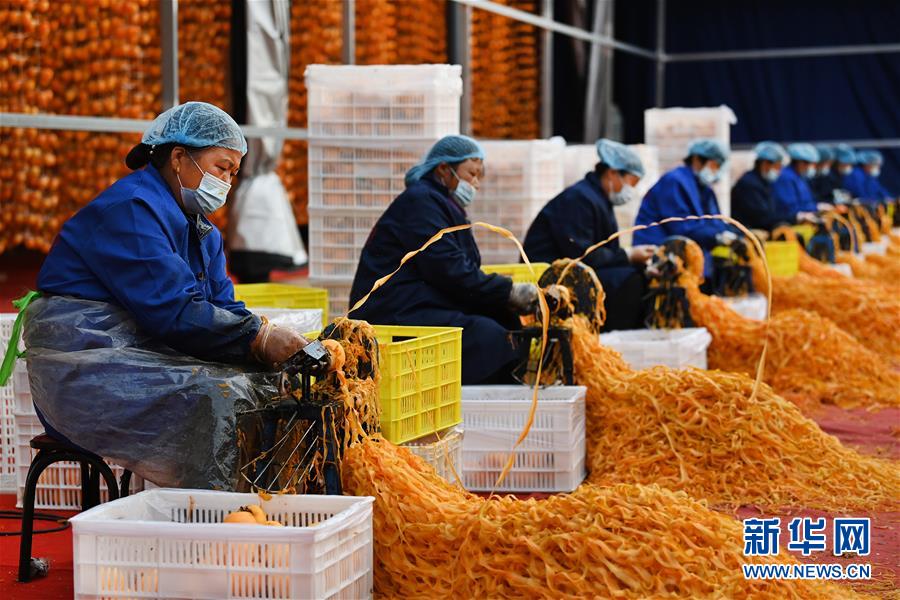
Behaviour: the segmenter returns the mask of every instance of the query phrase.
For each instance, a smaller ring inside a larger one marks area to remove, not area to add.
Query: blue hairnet
[[[600,162],[607,165],[611,168],[618,171],[625,171],[633,174],[639,177],[643,177],[645,172],[639,156],[632,149],[621,143],[606,139],[599,139],[595,145]]]
[[[808,143],[793,143],[788,146],[787,150],[788,154],[792,160],[805,161],[814,163],[819,161],[819,154],[815,147]]]
[[[435,168],[442,163],[452,164],[475,158],[485,160],[484,150],[476,140],[464,135],[447,135],[434,144],[425,157],[423,161],[408,170],[404,179],[407,187],[429,173]]]
[[[785,151],[780,144],[770,141],[764,141],[757,144],[754,149],[757,160],[764,160],[776,163],[782,163],[786,155]]]
[[[688,156],[696,155],[709,160],[715,160],[723,165],[727,160],[729,155],[729,150],[719,141],[712,139],[700,139],[694,141],[689,145],[688,152]]]
[[[833,160],[835,156],[833,155],[835,154],[833,148],[829,146],[821,144],[817,144],[815,147],[819,155],[819,162]]]
[[[835,160],[840,163],[851,164],[856,164],[856,154],[854,150],[851,146],[842,143],[837,145],[835,149]]]
[[[857,153],[857,159],[858,163],[864,165],[883,164],[883,158],[881,154],[878,150],[864,150]]]
[[[142,137],[142,143],[153,146],[170,143],[174,143],[201,148],[213,146],[226,148],[241,152],[242,156],[247,153],[247,143],[239,126],[227,113],[214,105],[203,102],[188,102],[163,112],[151,124]]]

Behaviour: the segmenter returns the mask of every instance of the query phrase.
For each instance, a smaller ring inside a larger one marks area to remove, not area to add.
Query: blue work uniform
[[[810,181],[810,187],[816,202],[829,203],[834,203],[834,191],[840,187],[838,181],[833,177],[831,172],[826,175],[818,175]]]
[[[226,273],[221,233],[204,217],[185,214],[157,169],[149,165],[117,181],[65,223],[39,272],[37,286],[42,293],[110,303],[123,307],[148,334],[177,351],[205,360],[235,363],[248,362],[251,343],[260,328],[260,320],[234,299],[233,285]]]
[[[372,294],[364,305],[351,313],[351,317],[375,324],[393,325],[462,327],[462,379],[467,385],[482,382],[501,372],[515,360],[516,354],[509,336],[509,330],[516,327],[517,319],[506,307],[512,287],[511,278],[481,272],[481,258],[471,229],[448,234],[407,263],[382,287]],[[465,212],[451,198],[447,188],[428,175],[412,184],[395,199],[376,223],[362,251],[350,294],[351,306],[369,292],[376,280],[394,271],[405,254],[418,248],[441,229],[470,223]]]
[[[809,184],[808,180],[797,172],[791,164],[781,170],[781,174],[773,185],[773,192],[779,217],[783,221],[789,223],[796,223],[796,217],[798,212],[816,212],[817,208],[816,202]]]
[[[671,217],[679,217],[709,215],[719,215],[720,211],[714,191],[709,187],[701,184],[689,166],[680,166],[663,175],[644,197],[635,222],[636,225],[645,225]],[[732,229],[723,221],[714,219],[673,222],[652,228],[635,231],[633,235],[633,243],[638,244],[648,244],[661,245],[667,237],[676,235],[688,237],[698,243],[704,252],[705,259],[704,270],[707,277],[712,274],[712,263],[709,253],[716,244],[716,236],[721,232]]]
[[[731,195],[731,216],[749,228],[770,231],[778,225],[780,221],[772,191],[772,184],[763,177],[755,168],[743,174],[732,188]]]
[[[843,186],[850,194],[853,198],[862,199],[866,196],[866,175],[862,168],[858,167],[854,167],[852,171],[848,175],[844,176],[843,182]]]
[[[579,258],[591,245],[606,239],[618,231],[618,225],[612,204],[602,189],[596,172],[588,172],[584,178],[566,189],[546,204],[530,226],[525,239],[524,248],[531,261],[551,263],[559,258]],[[594,269],[608,293],[636,270],[630,264],[628,256],[616,239],[586,256],[582,262]]]

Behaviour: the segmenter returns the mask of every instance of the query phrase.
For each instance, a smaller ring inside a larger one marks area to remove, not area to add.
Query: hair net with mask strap
[[[727,161],[729,155],[729,151],[721,142],[711,139],[700,139],[692,142],[689,146],[687,156],[698,156],[710,160],[715,160],[721,165]]]
[[[819,154],[815,147],[808,143],[795,143],[789,145],[787,149],[788,154],[792,160],[803,161],[814,163],[819,162]]]
[[[615,170],[628,172],[633,174],[640,178],[644,176],[644,169],[640,157],[632,149],[621,143],[606,139],[599,139],[595,145],[600,162]]]
[[[442,163],[455,164],[470,159],[485,159],[484,150],[478,142],[470,137],[462,135],[447,135],[434,144],[422,161],[408,170],[405,176],[405,186],[409,186],[429,173]]]
[[[819,154],[819,162],[827,161],[835,159],[834,152],[832,147],[825,145],[819,144],[815,146],[815,148]]]
[[[842,143],[837,145],[835,149],[835,160],[840,163],[849,164],[854,164],[856,161],[856,154],[854,150],[851,146]]]
[[[163,112],[151,124],[142,137],[141,143],[151,146],[174,143],[201,148],[210,147],[220,147],[238,151],[244,156],[247,151],[247,143],[239,126],[226,112],[211,104],[203,102],[188,102]]]
[[[865,150],[858,152],[856,157],[859,164],[864,165],[878,165],[883,164],[883,158],[881,154],[878,150]]]
[[[786,154],[782,146],[775,142],[769,141],[764,141],[757,144],[754,149],[757,160],[763,160],[781,164],[786,156]]]

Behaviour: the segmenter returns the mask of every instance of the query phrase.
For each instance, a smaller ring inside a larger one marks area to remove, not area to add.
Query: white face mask
[[[452,196],[463,209],[469,206],[475,198],[477,190],[467,181],[460,178],[454,169],[451,168],[451,172],[458,181],[457,186],[451,193]]]
[[[624,183],[622,189],[618,192],[612,192],[609,197],[611,203],[615,206],[620,206],[632,201],[636,197],[637,193],[636,189],[631,185]]]
[[[708,187],[712,186],[719,181],[720,177],[718,170],[714,172],[709,166],[704,166],[698,174],[698,177],[703,184]]]
[[[809,179],[810,179],[816,176],[817,170],[815,166],[816,165],[812,165],[808,167],[807,168],[805,172],[805,177]]]
[[[176,176],[181,186],[181,195],[185,212],[192,215],[197,214],[209,215],[225,204],[231,185],[214,176],[208,172],[202,170],[190,154],[187,154],[194,164],[203,174],[200,184],[196,189],[183,187],[177,172]]]
[[[880,167],[874,167],[876,168],[872,168],[869,172],[869,175],[874,178],[878,178],[880,175],[881,170]]]
[[[830,166],[824,166],[818,170],[818,174],[822,176],[825,176],[830,175],[831,170]]]
[[[776,169],[771,169],[764,174],[764,179],[769,182],[772,183],[776,181],[780,175],[780,170]]]
[[[851,174],[853,169],[852,165],[848,165],[841,167],[839,170],[840,174],[846,176]]]

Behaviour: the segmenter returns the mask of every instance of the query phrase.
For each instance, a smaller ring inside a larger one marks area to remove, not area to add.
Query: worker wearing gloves
[[[807,143],[796,143],[788,145],[787,152],[791,160],[790,165],[782,170],[781,175],[775,183],[773,189],[779,220],[789,223],[810,222],[816,220],[816,211],[820,208],[817,204],[810,186],[810,182],[817,173],[817,164],[819,160],[819,154],[815,147]],[[821,209],[831,208],[831,204],[821,203]]]
[[[158,115],[125,160],[133,172],[112,185],[70,219],[62,229],[40,271],[37,282],[40,292],[114,304],[125,308],[142,328],[170,347],[197,358],[236,363],[258,361],[270,366],[285,360],[308,343],[300,334],[265,323],[234,299],[234,288],[226,273],[221,233],[206,218],[223,205],[248,146],[238,125],[221,109],[203,102],[189,102]]]
[[[700,139],[690,144],[683,166],[678,167],[663,175],[644,197],[636,219],[636,225],[646,225],[672,217],[683,217],[721,214],[712,186],[720,179],[720,171],[728,158],[728,149],[718,141],[710,139]],[[703,219],[673,222],[634,232],[633,239],[636,244],[660,245],[667,237],[678,235],[692,239],[700,245],[705,255],[705,273],[708,278],[712,272],[712,261],[709,254],[713,247],[721,244],[728,245],[740,236],[724,221],[716,219]]]
[[[481,257],[471,230],[461,230],[447,235],[407,263],[358,309],[351,312],[351,317],[379,324],[462,327],[462,380],[464,384],[507,381],[518,356],[510,340],[509,330],[519,328],[517,316],[532,313],[538,304],[538,289],[534,284],[514,283],[509,277],[481,272]],[[375,281],[397,269],[406,254],[417,249],[443,228],[468,224],[466,209],[476,198],[480,180],[484,173],[484,151],[476,141],[466,136],[450,135],[439,140],[429,151],[423,161],[409,170],[405,177],[406,189],[390,205],[375,225],[363,249],[350,294],[350,308],[370,291]]]
[[[591,245],[606,239],[618,231],[619,227],[614,212],[614,206],[637,201],[635,186],[644,174],[644,168],[638,155],[624,144],[601,138],[596,144],[599,161],[591,172],[547,203],[532,223],[525,238],[524,248],[530,260],[549,263],[560,258],[579,258]],[[606,319],[604,330],[641,328],[643,324],[642,298],[646,292],[646,280],[643,274],[643,267],[655,250],[655,246],[647,245],[635,246],[625,251],[616,239],[585,257],[582,262],[594,269],[605,290]]]
[[[858,167],[845,178],[848,191],[855,197],[869,204],[884,202],[892,197],[879,181],[883,158],[880,152],[876,150],[864,150],[857,153]]]
[[[835,200],[834,191],[837,187],[835,179],[831,177],[831,172],[834,165],[834,150],[829,146],[820,144],[815,146],[819,156],[816,174],[811,180],[810,185],[814,197],[817,203],[829,204],[833,204]]]
[[[784,149],[776,142],[766,141],[758,144],[754,149],[756,156],[753,169],[743,174],[732,189],[731,198],[732,216],[750,229],[771,232],[780,222],[772,190],[773,183],[779,178],[786,155]]]

